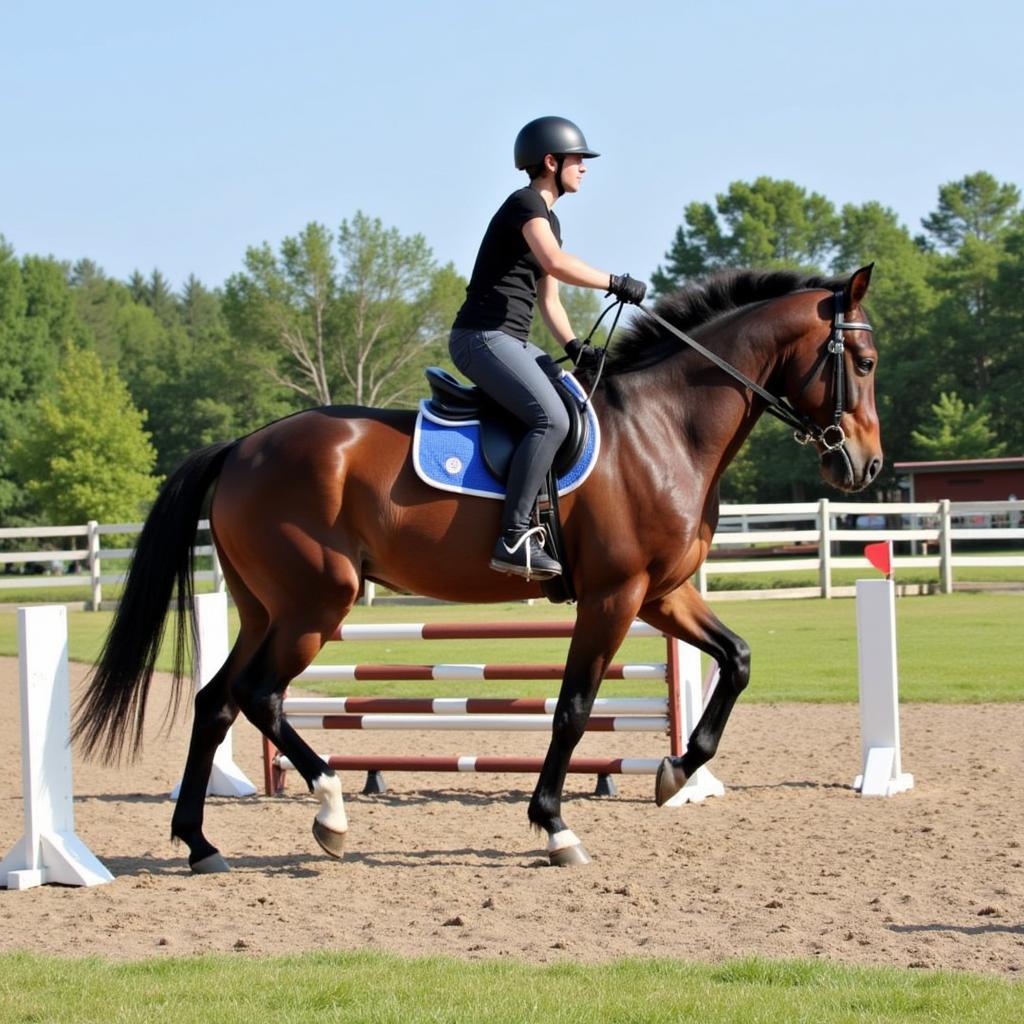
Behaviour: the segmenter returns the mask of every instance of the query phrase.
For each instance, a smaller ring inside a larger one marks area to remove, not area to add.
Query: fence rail
[[[87,586],[91,595],[87,605],[93,610],[99,610],[103,600],[102,587],[122,584],[128,567],[116,572],[103,572],[103,560],[129,560],[134,552],[134,547],[103,547],[102,538],[112,536],[123,538],[140,534],[143,523],[100,524],[94,520],[84,525],[0,528],[0,564],[36,564],[42,566],[42,575],[0,575],[0,597],[3,590],[79,587]],[[8,540],[68,538],[85,538],[83,548],[28,551],[2,550]],[[195,571],[195,581],[213,582],[215,591],[225,590],[224,578],[215,548],[210,542],[195,546],[195,555],[211,557],[212,569]],[[209,520],[200,520],[196,535],[209,534]],[[85,568],[82,572],[65,573],[66,563]],[[59,565],[59,574],[45,574],[48,568],[55,569]]]
[[[718,575],[815,571],[817,586],[715,592],[715,597],[745,597],[838,596],[854,589],[833,584],[833,573],[840,569],[864,569],[868,564],[859,552],[854,556],[840,554],[840,544],[891,540],[908,546],[908,553],[895,556],[894,568],[937,568],[939,590],[951,593],[956,569],[991,567],[1024,568],[1024,501],[879,503],[822,500],[810,503],[722,505],[710,556],[698,571],[697,584],[703,594],[709,593],[709,578]],[[61,566],[60,575],[0,575],[0,591],[14,589],[76,587],[89,586],[89,608],[100,609],[104,587],[122,583],[126,570],[103,572],[103,563],[131,558],[133,547],[103,547],[103,539],[113,537],[118,544],[141,531],[142,523],[101,524],[93,520],[83,525],[0,528],[0,562],[12,566]],[[209,521],[199,521],[197,555],[210,557],[212,568],[195,572],[196,581],[213,582],[215,591],[225,590],[223,572],[209,537]],[[980,542],[1021,543],[1021,554],[991,555],[956,551],[955,546]],[[9,541],[57,540],[84,537],[81,547],[66,543],[59,548],[31,551],[3,550]],[[68,563],[82,571],[62,574]]]

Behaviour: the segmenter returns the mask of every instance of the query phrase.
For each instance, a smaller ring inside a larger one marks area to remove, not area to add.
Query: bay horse
[[[841,280],[786,272],[730,271],[659,299],[653,317],[641,311],[612,350],[592,399],[602,433],[601,459],[584,484],[561,500],[565,548],[579,604],[548,749],[528,810],[528,821],[547,834],[547,852],[554,863],[586,863],[588,854],[562,818],[562,790],[571,753],[581,738],[605,671],[635,617],[704,651],[719,664],[720,678],[682,756],[664,759],[655,785],[660,804],[715,754],[732,708],[750,678],[749,646],[719,621],[690,581],[708,554],[718,517],[720,477],[763,411],[771,390],[806,424],[825,480],[843,492],[862,489],[877,476],[883,460],[873,387],[877,354],[861,305],[872,273],[870,265]],[[320,802],[313,824],[315,839],[330,856],[342,857],[348,825],[339,778],[300,737],[281,712],[284,689],[313,659],[357,601],[364,579],[432,598],[464,602],[516,601],[541,596],[540,583],[495,573],[488,568],[501,502],[435,490],[419,480],[409,459],[415,412],[332,405],[298,413],[232,442],[215,444],[190,455],[166,482],[145,523],[111,630],[76,717],[75,732],[86,752],[115,760],[140,748],[146,699],[175,584],[180,614],[190,606],[195,530],[211,487],[210,526],[241,624],[224,666],[196,697],[189,750],[171,826],[172,838],[185,842],[194,873],[229,870],[227,862],[203,833],[205,795],[214,753],[240,710],[290,761]],[[187,615],[178,614],[174,695],[181,697]],[[678,330],[692,330],[699,350],[679,341]],[[704,353],[741,371],[739,380]]]

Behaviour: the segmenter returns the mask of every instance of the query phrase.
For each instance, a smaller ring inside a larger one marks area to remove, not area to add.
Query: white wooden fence
[[[833,584],[833,572],[842,568],[865,569],[868,564],[860,552],[865,543],[888,540],[910,543],[910,552],[893,560],[897,582],[900,568],[937,568],[938,590],[951,593],[956,575],[969,581],[971,567],[1024,567],[1024,500],[960,503],[950,501],[905,503],[842,502],[825,499],[811,503],[722,506],[710,558],[699,570],[697,583],[702,593],[709,592],[709,577],[717,575],[814,571],[816,586],[745,590],[715,590],[713,598],[852,596],[854,587]],[[89,607],[100,608],[104,586],[122,582],[125,571],[103,572],[103,561],[129,559],[133,548],[103,546],[103,537],[138,534],[143,524],[100,524],[94,521],[78,526],[0,528],[0,548],[5,540],[73,538],[62,550],[0,551],[0,564],[81,565],[84,572],[53,575],[0,575],[0,599],[4,589],[89,587]],[[224,591],[224,580],[216,554],[209,540],[209,521],[199,523],[201,544],[195,552],[212,557],[212,569],[196,572],[197,581],[213,581],[215,591]],[[991,555],[963,552],[963,542],[1000,542],[1011,548],[1021,543],[1020,554]],[[840,556],[836,553],[841,542],[857,542],[857,554]],[[729,557],[742,549],[741,557]]]
[[[701,593],[708,594],[708,576],[741,573],[777,573],[796,570],[815,570],[819,582],[813,587],[774,588],[769,590],[715,591],[714,599],[769,597],[853,596],[854,586],[834,586],[833,574],[836,569],[865,569],[869,565],[861,552],[864,544],[881,541],[909,542],[910,553],[894,557],[894,576],[898,582],[900,569],[938,569],[938,587],[944,594],[952,592],[956,570],[985,567],[1024,568],[1024,545],[1019,554],[972,554],[954,550],[959,542],[1003,542],[1009,548],[1024,541],[1024,500],[980,502],[841,502],[822,498],[819,502],[769,505],[723,505],[709,560],[699,570],[697,582]],[[754,545],[769,545],[762,554],[740,559],[722,559],[723,552],[731,547],[750,548]],[[841,556],[834,554],[841,542],[857,542],[857,554]],[[774,557],[771,546],[788,548],[785,557]],[[806,557],[793,549],[804,544],[809,549]],[[788,524],[788,528],[770,528],[777,523]],[[959,573],[961,580],[970,580],[970,574]]]
[[[103,561],[130,559],[134,551],[133,547],[104,547],[102,537],[114,536],[120,539],[140,533],[143,523],[100,524],[92,520],[84,525],[65,526],[0,528],[0,544],[8,539],[84,538],[83,545],[42,551],[0,551],[0,564],[10,565],[35,563],[43,565],[43,573],[38,575],[8,574],[0,575],[0,601],[3,589],[55,588],[89,586],[89,607],[96,611],[101,607],[103,586],[122,583],[127,567],[115,572],[103,572]],[[225,584],[217,554],[209,538],[209,520],[201,520],[198,525],[198,535],[207,534],[207,543],[195,547],[196,555],[212,556],[212,570],[200,570],[195,573],[196,581],[212,581],[216,591],[224,591]],[[66,571],[70,564],[71,572]]]

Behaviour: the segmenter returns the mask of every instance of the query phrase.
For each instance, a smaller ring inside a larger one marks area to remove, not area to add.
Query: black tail
[[[80,741],[87,757],[99,753],[107,761],[119,760],[131,733],[129,758],[136,756],[141,747],[146,701],[173,591],[177,587],[177,623],[174,648],[174,707],[178,706],[184,674],[187,631],[185,612],[192,609],[195,532],[207,491],[219,473],[225,457],[236,442],[224,442],[193,452],[165,482],[141,532],[118,608],[87,691],[77,711],[72,737]]]

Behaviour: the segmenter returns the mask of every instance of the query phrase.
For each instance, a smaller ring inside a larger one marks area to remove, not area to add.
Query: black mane
[[[695,283],[660,297],[653,308],[666,320],[686,332],[745,306],[802,290],[820,288],[839,291],[846,285],[846,278],[830,278],[786,270],[764,271],[746,269],[719,271]],[[609,351],[604,371],[606,377],[652,366],[685,346],[642,313],[637,313],[629,327],[624,329],[618,341],[614,341]]]

